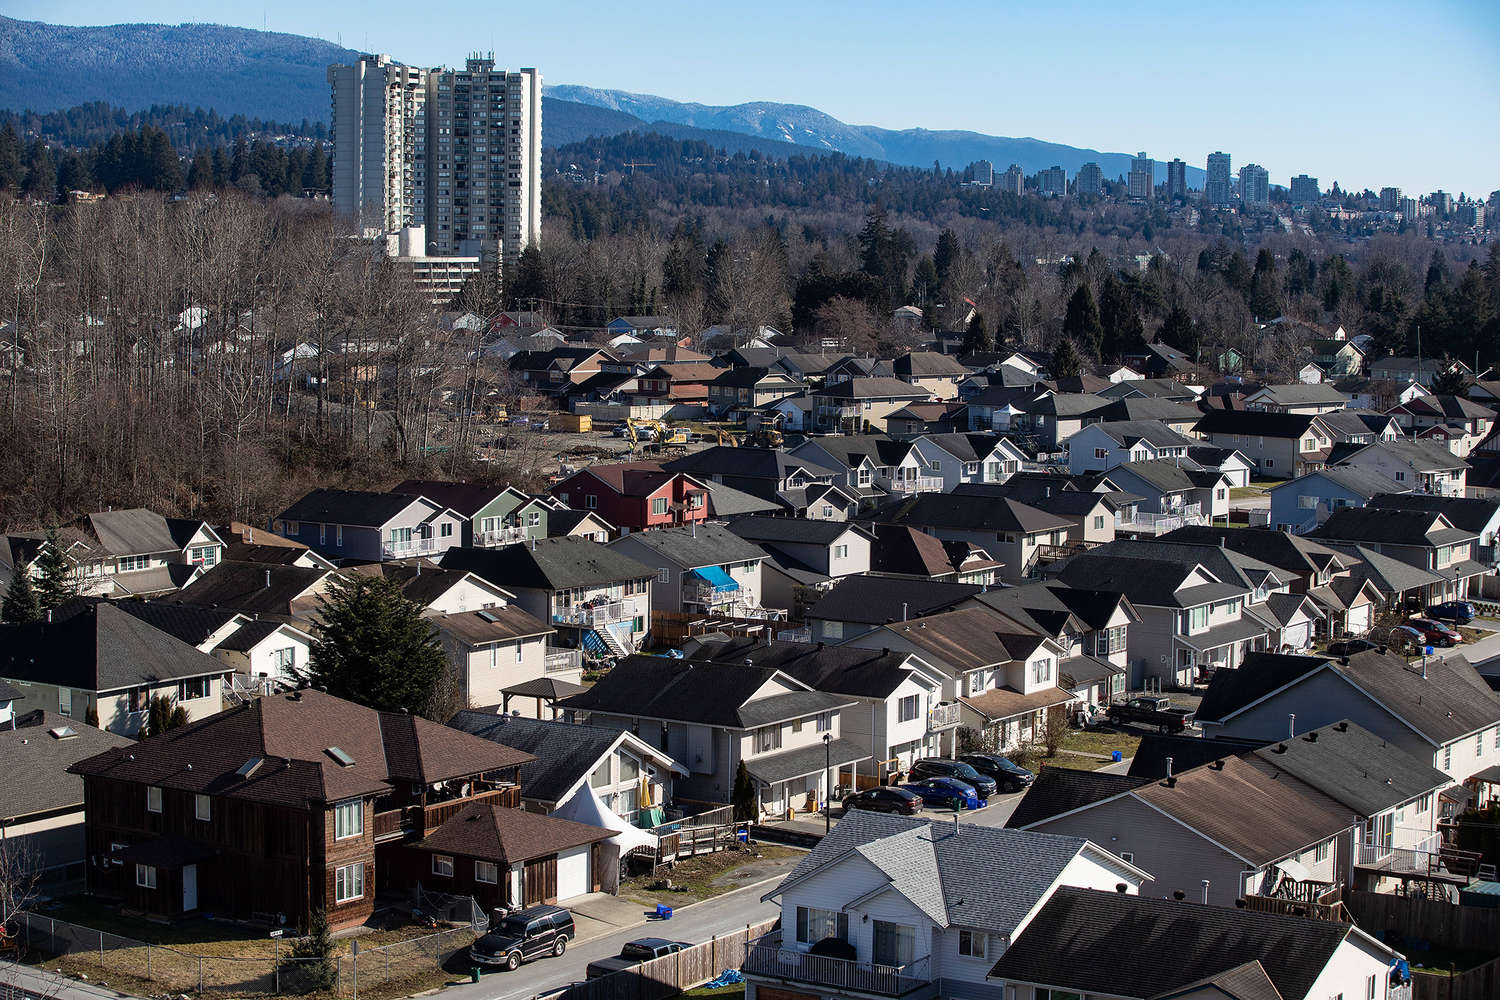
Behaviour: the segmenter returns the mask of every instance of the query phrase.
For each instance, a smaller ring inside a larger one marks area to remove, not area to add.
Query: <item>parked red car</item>
[[[1408,625],[1422,633],[1427,642],[1435,646],[1450,647],[1462,641],[1460,633],[1432,618],[1414,617],[1408,620]]]

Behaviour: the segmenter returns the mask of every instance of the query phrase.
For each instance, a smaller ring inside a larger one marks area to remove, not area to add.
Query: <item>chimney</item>
[[[908,602],[903,602],[902,607],[902,619],[903,621],[907,620],[908,616]]]
[[[1288,738],[1291,738],[1295,736],[1295,713],[1289,713],[1288,718]]]

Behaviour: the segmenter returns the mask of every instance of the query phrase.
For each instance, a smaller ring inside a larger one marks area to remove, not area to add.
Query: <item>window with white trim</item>
[[[1052,673],[1052,662],[1050,658],[1043,658],[1032,662],[1030,665],[1031,669],[1031,679],[1033,683],[1042,683],[1050,680]]]
[[[454,873],[454,857],[445,855],[435,854],[432,857],[432,872],[434,875],[451,878]]]
[[[826,712],[818,714],[815,718],[815,731],[818,733],[825,733],[831,731],[832,713]]]
[[[814,944],[830,937],[848,941],[849,937],[848,922],[848,914],[834,910],[814,907],[798,906],[796,910],[796,938],[799,944]]]
[[[195,794],[194,801],[195,818],[200,821],[211,821],[212,815],[212,806],[210,796],[202,794]]]
[[[363,884],[364,866],[362,862],[343,866],[336,869],[335,890],[335,901],[339,904],[363,898]]]
[[[756,752],[761,753],[779,749],[782,744],[782,736],[779,724],[760,728],[755,731],[755,744]]]
[[[660,584],[669,584],[671,579],[671,569],[668,567],[661,567],[658,571],[657,579]]]
[[[474,878],[476,882],[487,884],[498,884],[498,865],[494,862],[475,860]]]
[[[651,513],[655,515],[667,514],[668,504],[668,500],[665,498],[653,498],[651,501]]]
[[[962,956],[982,959],[986,957],[986,944],[988,935],[982,932],[960,929],[958,933],[958,953]]]
[[[157,870],[155,866],[148,865],[136,864],[135,883],[138,887],[153,889],[157,888]]]
[[[157,786],[148,786],[146,789],[146,808],[148,812],[160,814],[163,810],[162,801],[162,789]]]
[[[901,698],[898,703],[898,722],[907,722],[917,719],[920,713],[921,695],[913,694]]]
[[[362,800],[357,799],[339,803],[334,807],[335,821],[335,840],[341,840],[359,836],[364,833],[364,805]]]
[[[1320,862],[1326,861],[1329,857],[1332,841],[1326,841],[1317,845],[1314,852],[1314,862]]]

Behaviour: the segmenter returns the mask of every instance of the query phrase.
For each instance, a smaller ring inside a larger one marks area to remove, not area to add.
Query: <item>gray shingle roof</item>
[[[493,742],[532,754],[536,759],[521,765],[520,776],[522,796],[554,804],[581,780],[586,780],[602,758],[623,738],[623,731],[557,721],[511,717],[478,710],[464,710],[448,721],[449,726]]]
[[[808,619],[870,624],[882,624],[901,620],[903,616],[918,617],[950,608],[981,592],[983,588],[977,585],[950,582],[863,576],[850,576],[838,582],[832,590],[822,596],[807,612]]]
[[[519,587],[553,591],[578,587],[597,586],[656,576],[653,568],[589,539],[565,536],[537,540],[496,549],[453,547],[445,551],[441,564],[443,568],[468,571],[501,588]]]
[[[36,710],[17,715],[15,728],[0,730],[0,761],[4,761],[7,777],[4,796],[0,798],[0,822],[8,823],[33,814],[75,807],[81,812],[84,804],[83,778],[67,773],[67,768],[78,761],[112,748],[127,746],[135,741],[57,714]],[[51,732],[64,727],[76,734],[60,739]]]
[[[330,489],[319,489],[313,491],[278,514],[276,519],[365,526],[379,526],[384,525],[418,500],[414,495]]]
[[[689,527],[665,528],[633,533],[610,543],[610,547],[629,553],[633,546],[643,546],[657,556],[683,567],[693,568],[739,562],[764,560],[766,554],[757,546],[745,540],[728,528],[714,523]]]
[[[904,653],[892,653],[855,647],[777,641],[767,643],[755,637],[705,641],[693,655],[698,658],[730,663],[752,663],[759,666],[776,668],[819,691],[836,694],[883,699],[895,691],[912,673],[909,656]]]
[[[1008,935],[1056,882],[1067,865],[1088,843],[1078,838],[964,824],[960,830],[948,822],[855,811],[841,821],[769,896],[781,893],[786,887],[854,851],[889,875],[899,888],[912,890],[918,905],[936,907],[936,897],[913,885],[910,876],[914,870],[925,871],[929,862],[941,887],[943,923],[988,930]],[[1005,864],[975,864],[975,857],[1004,858]],[[895,843],[881,844],[893,837]]]
[[[1351,721],[1335,723],[1259,749],[1253,755],[1270,767],[1289,773],[1363,816],[1372,816],[1431,791],[1448,786],[1452,782],[1444,773]]]
[[[1072,527],[1075,521],[1007,497],[988,502],[977,502],[974,497],[955,494],[923,493],[916,497],[895,503],[878,512],[881,520],[921,528],[932,527],[955,530],[1034,533]]]
[[[1350,924],[1062,886],[1052,896],[989,972],[991,978],[1143,1000],[1240,967],[1250,961],[1259,961],[1284,1000],[1305,1000],[1315,981],[1352,928]]]
[[[1317,539],[1404,545],[1443,545],[1475,538],[1475,533],[1452,527],[1437,511],[1374,507],[1345,507],[1334,511],[1320,527],[1309,534]]]
[[[1059,767],[1044,766],[1005,825],[1012,829],[1021,829],[1073,810],[1134,789],[1150,782],[1149,778]]]
[[[824,545],[831,544],[849,532],[854,531],[873,538],[866,529],[847,522],[816,520],[801,518],[758,516],[749,516],[736,519],[728,525],[728,530],[740,538],[755,542],[773,542]]]

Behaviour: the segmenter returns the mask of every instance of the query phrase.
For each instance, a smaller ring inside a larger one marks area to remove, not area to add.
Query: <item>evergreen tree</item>
[[[1082,367],[1078,352],[1072,340],[1065,337],[1059,341],[1053,352],[1049,368],[1049,372],[1053,379],[1071,378],[1080,374]]]
[[[1251,280],[1249,302],[1252,316],[1263,321],[1268,321],[1281,315],[1281,308],[1279,278],[1275,263],[1274,256],[1268,248],[1259,250]]]
[[[77,596],[78,591],[74,567],[66,552],[65,544],[56,526],[51,526],[47,532],[45,542],[35,562],[38,577],[35,588],[41,608],[44,612],[56,610]]]
[[[1062,330],[1065,337],[1082,345],[1091,353],[1097,356],[1102,348],[1103,332],[1099,312],[1089,285],[1083,282],[1075,291],[1068,302]]]
[[[1191,357],[1197,356],[1199,346],[1197,329],[1191,316],[1185,308],[1177,306],[1170,311],[1157,334],[1157,339],[1181,351]]]
[[[383,710],[417,713],[427,712],[447,661],[431,623],[421,616],[421,606],[405,598],[396,582],[387,578],[362,576],[353,578],[333,578],[319,613],[320,633],[312,648],[304,679],[333,695]]]
[[[23,158],[24,148],[13,122],[7,122],[4,128],[0,130],[0,190],[19,190],[24,178]]]
[[[60,160],[58,171],[58,187],[64,192],[77,190],[86,191],[93,190],[94,180],[87,156],[71,151],[65,151]]]
[[[337,970],[333,958],[335,947],[325,912],[322,908],[312,911],[305,937],[299,938],[287,954],[281,978],[283,991],[295,993],[307,993],[331,990],[337,983]]]
[[[187,182],[188,189],[194,191],[210,189],[214,186],[211,154],[205,148],[199,147],[194,153],[188,173]]]
[[[968,324],[963,342],[962,349],[965,354],[970,354],[978,352],[987,352],[993,350],[993,341],[985,319],[982,313],[976,311]]]
[[[173,729],[186,725],[187,719],[185,710],[181,705],[174,705],[172,698],[160,695],[152,697],[148,703],[145,733],[147,737],[159,736]]]
[[[43,614],[39,600],[31,582],[28,564],[18,564],[13,569],[13,574],[4,597],[3,605],[0,609],[0,621],[12,624],[35,622],[41,620]]]
[[[952,271],[962,252],[958,239],[951,229],[944,229],[938,239],[933,256],[933,260],[939,285],[944,287],[952,276]]]
[[[39,137],[31,142],[27,152],[26,179],[22,190],[23,194],[41,201],[51,202],[57,199],[57,172],[52,152]]]
[[[741,760],[735,775],[731,799],[737,821],[746,822],[758,822],[758,798],[756,786],[743,760]]]

